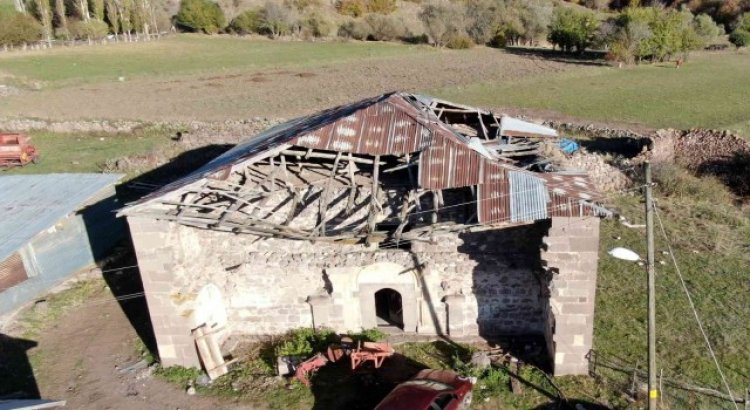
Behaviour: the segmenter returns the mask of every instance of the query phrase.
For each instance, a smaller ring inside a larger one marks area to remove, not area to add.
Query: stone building
[[[586,177],[532,171],[536,153],[527,151],[539,138],[551,138],[554,131],[530,124],[523,126],[481,110],[403,93],[394,92],[283,123],[243,142],[191,174],[121,210],[129,222],[161,359],[164,365],[198,366],[199,362],[191,330],[205,324],[216,329],[221,337],[237,334],[259,336],[280,334],[297,327],[326,327],[342,332],[382,326],[393,332],[450,337],[454,339],[532,334],[545,335],[555,375],[586,373],[586,353],[591,348],[598,251],[599,217],[604,211]]]

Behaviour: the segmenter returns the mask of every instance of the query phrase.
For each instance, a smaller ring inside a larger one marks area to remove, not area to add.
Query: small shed
[[[122,178],[122,174],[45,174],[41,175],[20,175],[0,176],[0,315],[8,313],[60,283],[74,273],[100,259],[124,235],[124,223],[116,218],[113,212],[118,206],[114,185]]]

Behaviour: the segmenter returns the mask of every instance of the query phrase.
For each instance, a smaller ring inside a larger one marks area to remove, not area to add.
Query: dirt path
[[[58,321],[41,332],[37,340],[38,346],[30,351],[36,370],[35,374],[41,397],[67,400],[67,409],[251,409],[256,407],[209,397],[189,396],[184,391],[153,376],[150,369],[144,368],[134,371],[121,371],[141,359],[135,351],[136,333],[125,314],[109,292],[102,289],[85,305],[68,309]],[[92,303],[92,301],[109,300],[102,303]]]
[[[57,119],[128,119],[152,121],[187,120],[213,121],[231,119],[244,119],[258,116],[287,117],[310,113],[322,108],[394,90],[422,91],[447,87],[457,87],[479,82],[494,82],[513,81],[524,77],[558,72],[579,68],[578,64],[553,61],[534,56],[523,56],[485,47],[478,47],[470,50],[443,51],[336,64],[302,70],[291,69],[256,71],[241,71],[219,75],[204,74],[164,78],[144,78],[123,82],[104,83],[36,91],[27,91],[0,99],[0,116]]]

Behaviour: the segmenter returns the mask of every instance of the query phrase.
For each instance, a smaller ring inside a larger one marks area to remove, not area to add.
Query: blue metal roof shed
[[[113,211],[117,206],[114,185],[122,178],[122,174],[45,174],[0,176],[0,314],[6,313],[33,299],[79,270],[93,263],[107,251],[123,235],[123,223],[115,218]]]

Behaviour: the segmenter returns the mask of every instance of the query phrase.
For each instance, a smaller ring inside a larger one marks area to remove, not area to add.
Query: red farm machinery
[[[7,134],[0,133],[0,168],[6,167],[23,166],[32,162],[37,163],[39,158],[39,154],[36,148],[30,144],[31,137],[23,134]]]

